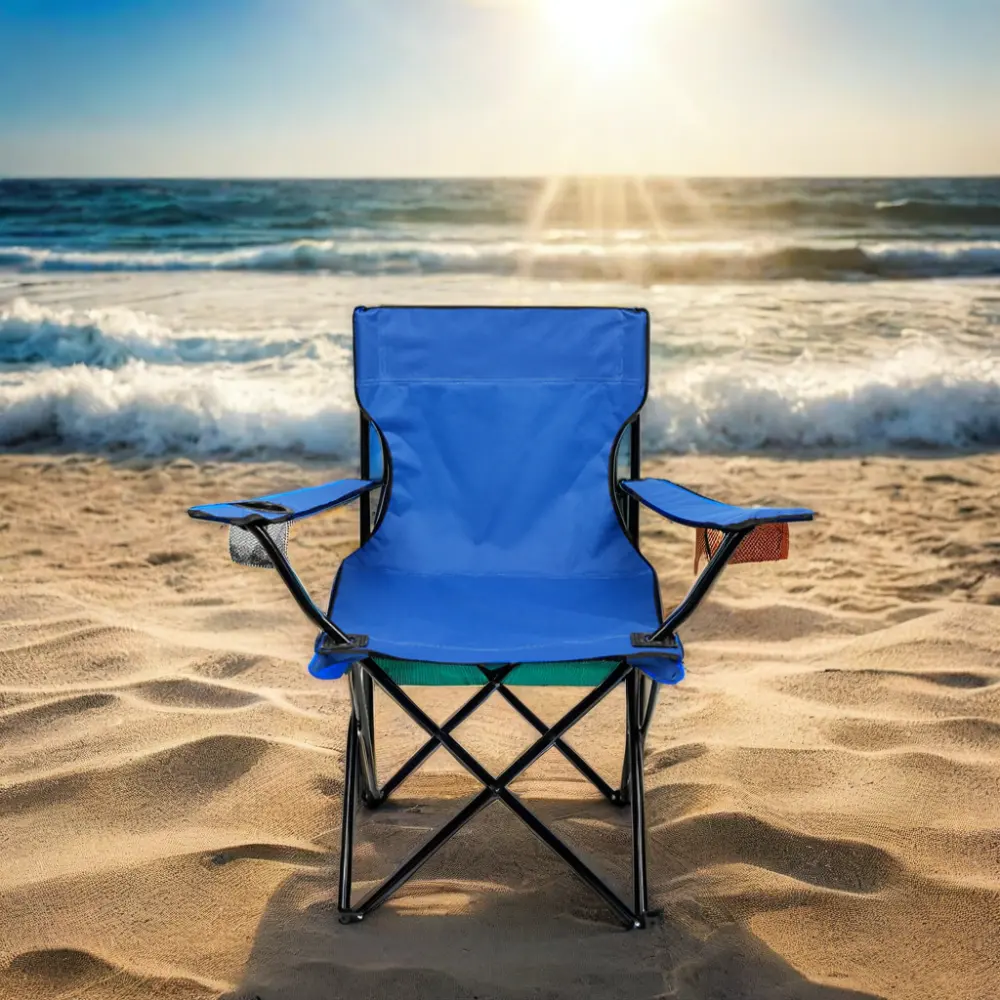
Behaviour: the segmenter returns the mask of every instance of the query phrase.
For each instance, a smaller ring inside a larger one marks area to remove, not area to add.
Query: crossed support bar
[[[493,800],[502,801],[632,928],[645,927],[654,913],[649,909],[646,876],[643,758],[645,733],[652,715],[656,687],[625,661],[619,664],[606,679],[549,728],[503,683],[516,664],[494,669],[481,668],[486,684],[439,727],[371,658],[351,667],[352,710],[347,737],[338,910],[344,923],[358,922],[397,891],[435,852]],[[384,881],[353,907],[351,903],[354,826],[360,780],[362,800],[371,808],[377,807],[440,745],[483,784],[483,789],[458,813]],[[553,746],[614,805],[631,804],[633,855],[633,900],[630,906],[612,889],[509,789],[511,782]],[[483,704],[495,690],[539,732],[539,738],[498,776],[493,776],[450,734]],[[561,738],[624,680],[626,685],[627,731],[623,785],[614,789]],[[377,683],[431,738],[379,789],[374,752],[373,681]]]
[[[436,725],[370,657],[350,667],[352,708],[347,741],[338,908],[344,923],[358,922],[398,890],[443,844],[495,798],[503,802],[632,928],[647,926],[654,913],[649,909],[646,876],[643,758],[645,738],[656,702],[658,686],[624,661],[603,682],[550,729],[503,683],[515,664],[491,670],[481,666],[486,684],[441,726]],[[351,907],[353,839],[358,794],[369,808],[376,808],[439,746],[443,746],[484,785],[483,790],[396,871],[355,906]],[[508,784],[553,746],[614,805],[631,805],[633,869],[633,901],[630,907],[510,791]],[[450,734],[496,690],[541,734],[536,742],[500,775],[494,778]],[[626,746],[619,788],[613,788],[562,739],[563,735],[623,680],[626,684]],[[378,784],[374,744],[373,694],[376,681],[431,737],[381,788]],[[687,595],[652,634],[632,634],[632,644],[638,649],[669,645],[681,624],[693,613],[752,527],[730,529]],[[368,637],[347,636],[316,606],[277,544],[260,524],[247,524],[298,603],[335,647],[364,647]],[[362,497],[361,541],[368,536],[369,502],[367,494]],[[630,509],[628,524],[637,525],[637,503],[629,496]]]

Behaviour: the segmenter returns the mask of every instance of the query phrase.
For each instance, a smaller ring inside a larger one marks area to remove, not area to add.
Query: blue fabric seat
[[[660,683],[676,683],[683,676],[679,650],[676,656],[659,656],[632,648],[629,636],[634,632],[653,632],[660,622],[648,579],[603,579],[425,576],[379,572],[347,564],[341,575],[332,616],[345,631],[370,635],[380,654],[404,660],[464,664],[496,664],[632,658]],[[310,668],[314,676],[339,676],[344,670],[343,663],[330,663],[328,656],[316,654]],[[573,665],[568,665],[565,683],[573,684]]]

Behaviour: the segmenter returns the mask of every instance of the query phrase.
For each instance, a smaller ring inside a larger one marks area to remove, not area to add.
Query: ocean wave
[[[967,238],[1000,238],[1000,183],[994,178],[938,179],[838,179],[524,178],[519,179],[411,180],[0,180],[0,243],[54,246],[67,234],[60,247],[108,254],[147,245],[166,251],[246,248],[255,243],[328,237],[341,239],[351,230],[374,240],[389,239],[401,228],[427,233],[444,228],[477,240],[485,229],[501,230],[513,240],[521,240],[538,219],[545,228],[592,227],[609,235],[621,229],[638,229],[654,240],[658,232],[708,235],[735,232],[786,236],[791,243],[819,234],[854,239]],[[96,263],[97,268],[184,266],[184,262],[118,261],[108,258]],[[89,267],[87,261],[49,258],[47,267]],[[355,266],[336,262],[319,267],[336,270]],[[196,260],[186,266],[214,266]]]
[[[909,449],[945,451],[1000,448],[1000,358],[962,356],[929,339],[878,360],[821,363],[804,357],[794,364],[754,363],[743,358],[691,362],[656,373],[643,425],[647,449],[653,452],[874,454]],[[21,380],[0,380],[0,447],[40,445],[101,452],[125,449],[151,456],[168,454],[277,456],[299,454],[343,460],[356,452],[356,417],[347,361],[336,365],[301,359],[293,370],[206,366],[168,367],[131,361],[117,369],[77,366],[36,371]]]
[[[978,226],[989,227],[1000,226],[1000,203],[965,202],[949,200],[933,200],[913,198],[900,198],[889,200],[876,201],[874,208],[880,217],[913,224]]]
[[[325,333],[307,335],[301,330],[269,330],[251,335],[212,330],[191,330],[178,333],[150,314],[122,307],[83,310],[55,309],[18,299],[0,310],[0,365],[44,365],[55,367],[78,365],[114,369],[137,360],[159,365],[222,363],[241,364],[277,359],[293,360],[302,357],[331,357],[331,352],[349,350],[349,336]]]
[[[123,207],[115,211],[108,212],[102,221],[111,226],[131,227],[131,226],[164,228],[214,225],[224,221],[221,217],[204,209],[187,206],[168,201],[163,203]]]
[[[220,252],[190,251],[71,251],[18,246],[0,247],[0,267],[31,271],[177,271],[244,270],[314,272],[371,275],[394,274],[516,274],[558,280],[623,280],[646,284],[694,281],[722,281],[903,279],[1000,276],[1000,241],[901,241],[876,243],[774,244],[751,242],[681,242],[651,246],[643,242],[555,244],[515,241],[377,241],[301,240]]]
[[[137,361],[115,370],[79,366],[42,371],[28,381],[9,386],[0,381],[0,447],[53,446],[95,453],[131,452],[143,455],[240,456],[278,457],[293,454],[343,460],[356,452],[357,415],[347,391],[341,403],[335,402],[322,382],[309,388],[296,381],[258,380],[222,376],[218,371],[155,368]]]
[[[816,452],[876,454],[901,449],[947,451],[1000,447],[1000,356],[960,356],[931,337],[922,342],[908,345],[885,357],[848,363],[816,362],[803,355],[795,363],[780,365],[744,362],[699,362],[670,375],[653,388],[647,431],[649,447],[656,451],[721,453],[744,452],[789,453]]]

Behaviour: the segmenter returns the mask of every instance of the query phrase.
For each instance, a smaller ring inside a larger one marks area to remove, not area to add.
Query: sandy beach
[[[688,457],[650,461],[648,470],[733,502],[796,501],[818,509],[819,520],[794,528],[789,563],[733,567],[686,631],[689,677],[662,697],[646,754],[652,897],[666,911],[661,927],[624,933],[573,875],[500,806],[492,806],[365,926],[339,926],[335,904],[347,689],[306,675],[312,630],[273,574],[230,565],[224,531],[185,518],[187,505],[324,481],[344,472],[318,464],[112,460],[88,455],[14,454],[0,458],[0,997],[11,1000],[182,998],[570,998],[995,1000],[1000,981],[1000,457],[775,459]],[[387,872],[477,788],[440,750],[383,811],[359,816],[356,874],[359,887]],[[551,753],[517,782],[515,789],[614,880],[627,876],[627,817],[605,804]],[[290,551],[304,578],[321,595],[356,538],[356,511],[347,508],[297,526]],[[660,573],[665,604],[676,600],[690,583],[692,533],[645,516],[644,547]],[[532,735],[499,699],[457,734],[493,768],[510,761]],[[609,777],[620,767],[621,694],[602,705],[572,737]],[[421,735],[381,698],[378,705],[379,754],[386,770],[417,746]],[[573,691],[536,689],[523,694],[539,715],[551,720],[574,699]],[[460,689],[418,689],[418,700],[440,719],[464,698]]]

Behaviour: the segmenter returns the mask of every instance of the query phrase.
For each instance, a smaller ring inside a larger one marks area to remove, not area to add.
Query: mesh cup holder
[[[273,568],[273,561],[253,533],[244,528],[232,525],[229,532],[229,550],[232,561],[240,565],[259,568]],[[287,521],[268,525],[265,529],[267,533],[280,549],[283,555],[287,555],[287,547],[289,528]]]
[[[789,554],[789,527],[787,523],[774,523],[757,526],[744,537],[729,560],[730,563],[758,562],[777,561],[787,559]],[[696,533],[694,563],[694,572],[697,573],[702,558],[710,559],[724,539],[725,532],[714,529],[697,528]]]

